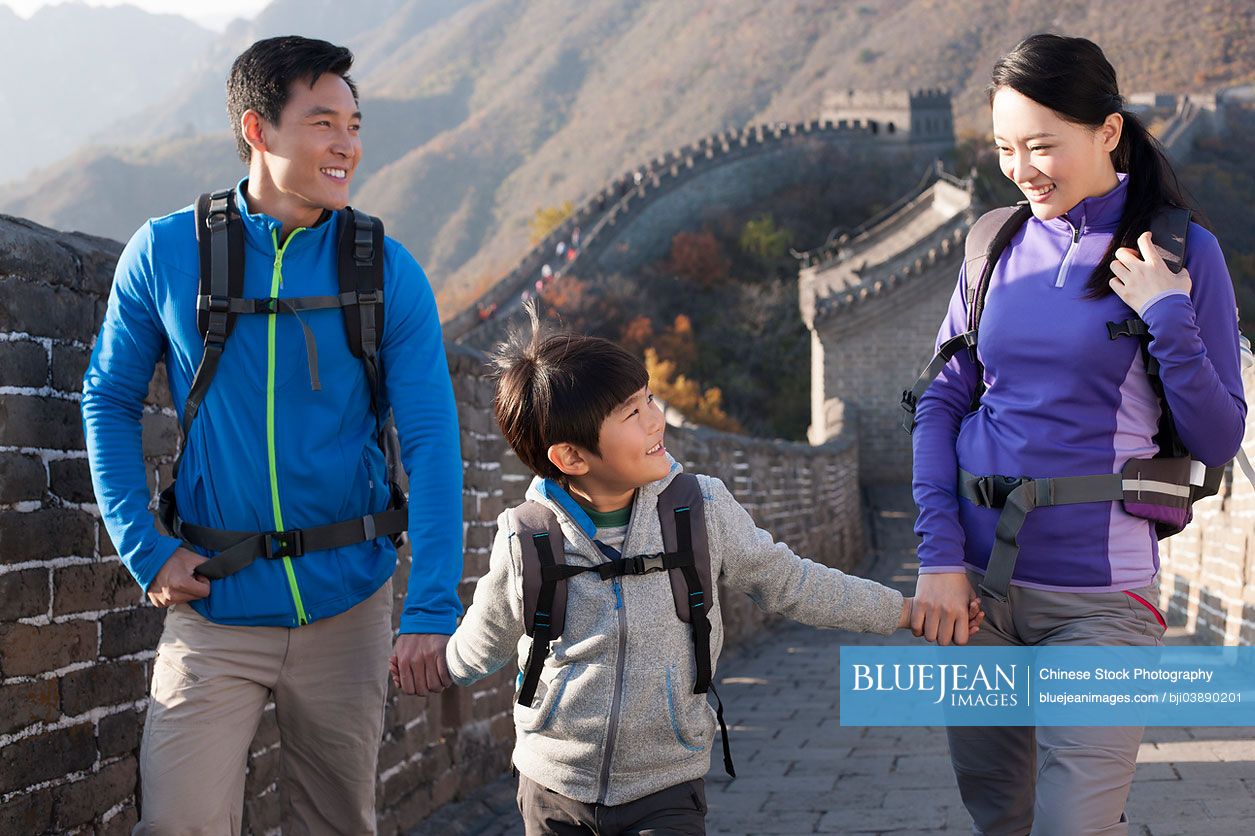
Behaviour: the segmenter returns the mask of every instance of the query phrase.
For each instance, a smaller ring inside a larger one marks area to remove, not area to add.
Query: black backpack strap
[[[519,705],[531,706],[551,641],[561,636],[564,628],[567,599],[567,579],[557,577],[552,569],[565,565],[559,561],[564,555],[564,540],[556,515],[542,504],[529,500],[512,511],[514,530],[519,540],[522,559],[524,600],[523,604],[525,632],[533,639],[517,701]]]
[[[195,373],[186,399],[180,429],[180,445],[173,465],[171,482],[160,494],[158,500],[158,518],[170,536],[181,537],[175,494],[175,485],[191,427],[216,372],[228,337],[234,326],[236,314],[230,311],[232,298],[243,295],[244,228],[235,203],[234,189],[199,195],[194,208],[194,227],[199,253],[199,296],[205,298],[205,304],[197,308],[197,327],[204,339],[203,355]]]
[[[967,305],[968,331],[977,331],[984,307],[992,274],[1001,255],[1010,241],[1032,214],[1031,208],[1025,201],[1014,206],[996,209],[986,213],[974,223],[965,240],[964,264],[965,268],[965,298]]]
[[[977,372],[977,383],[971,408],[976,410],[984,390],[983,371],[977,352],[978,332],[992,275],[1002,253],[1011,240],[1031,215],[1031,209],[1027,203],[996,209],[984,214],[973,224],[965,239],[963,292],[967,311],[967,330],[946,341],[911,387],[903,392],[901,405],[906,412],[902,425],[909,434],[915,426],[915,411],[920,398],[950,360],[963,348],[967,348]]]
[[[668,574],[677,616],[692,627],[697,674],[693,693],[706,693],[711,677],[711,663],[709,645],[710,627],[708,613],[713,586],[704,510],[704,500],[698,479],[694,474],[681,473],[659,494],[657,509],[666,553],[681,556],[692,555],[692,564],[685,560]]]
[[[691,623],[696,671],[694,694],[712,693],[717,701],[716,718],[720,729],[725,771],[731,777],[736,777],[721,700],[712,683],[709,610],[713,593],[709,544],[705,522],[704,499],[698,476],[681,472],[658,497],[658,510],[665,549],[669,557],[674,553],[678,566],[669,573],[677,614],[682,620]],[[691,555],[691,564],[686,558]]]
[[[1192,219],[1190,209],[1168,206],[1160,210],[1151,220],[1150,230],[1154,247],[1172,273],[1179,273],[1184,267],[1189,227]]]
[[[236,316],[230,312],[230,299],[242,296],[244,245],[242,220],[235,205],[234,190],[227,190],[203,195],[197,201],[194,215],[200,262],[199,290],[201,295],[209,297],[205,309],[197,311],[197,328],[204,338],[204,350],[186,399],[182,423],[182,441],[173,471],[176,478],[189,430],[216,372],[226,341],[234,326]]]
[[[339,279],[341,294],[356,294],[355,304],[345,304],[343,310],[349,345],[353,354],[367,362],[368,374],[372,365],[377,363],[377,352],[383,329],[384,247],[384,228],[381,220],[351,207],[346,207],[339,212]],[[376,395],[379,382],[377,377],[371,377],[372,397]]]

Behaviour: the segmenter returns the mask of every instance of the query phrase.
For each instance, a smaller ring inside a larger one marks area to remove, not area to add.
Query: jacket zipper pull
[[[1079,243],[1079,239],[1081,235],[1081,227],[1073,227],[1073,244]]]

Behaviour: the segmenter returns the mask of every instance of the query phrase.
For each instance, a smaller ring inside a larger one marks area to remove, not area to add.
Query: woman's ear
[[[1117,112],[1108,115],[1102,125],[1098,127],[1096,133],[1103,150],[1107,153],[1113,152],[1119,144],[1123,129],[1123,115]]]
[[[567,476],[584,476],[589,470],[587,461],[581,450],[573,444],[567,443],[559,443],[550,446],[547,451],[547,458],[557,469]]]

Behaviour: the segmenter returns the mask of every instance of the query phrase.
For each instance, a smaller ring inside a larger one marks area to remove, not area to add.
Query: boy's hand
[[[980,605],[980,600],[978,597],[972,599],[969,603],[968,618],[969,616],[969,636],[979,631],[979,625],[983,622],[985,615]]]
[[[909,628],[910,627],[914,598],[904,596],[901,612],[897,627],[899,629]]]

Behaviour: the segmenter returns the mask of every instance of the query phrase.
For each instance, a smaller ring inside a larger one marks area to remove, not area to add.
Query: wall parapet
[[[122,244],[48,229],[21,219],[0,216],[0,707],[0,833],[128,833],[138,816],[138,753],[156,644],[165,612],[148,605],[111,545],[98,516],[84,446],[78,395]],[[809,558],[854,571],[865,552],[856,444],[846,436],[822,447],[732,435],[701,428],[670,428],[667,446],[684,465],[722,479],[762,526]],[[380,833],[402,833],[445,803],[505,773],[512,744],[514,678],[507,669],[467,689],[452,689],[428,701],[389,694],[377,780]],[[464,569],[458,592],[465,605],[487,568],[497,515],[520,500],[531,477],[497,433],[491,410],[493,388],[482,353],[450,343],[446,347],[459,417],[463,463]],[[245,832],[267,832],[279,827],[277,780],[281,752],[273,706],[267,708],[250,750],[245,786]],[[178,434],[177,417],[159,364],[140,419],[151,496],[168,482]],[[723,591],[727,641],[756,633],[765,617],[746,595]],[[405,590],[411,563],[408,547],[403,550],[393,582],[399,596]]]

